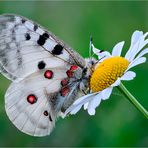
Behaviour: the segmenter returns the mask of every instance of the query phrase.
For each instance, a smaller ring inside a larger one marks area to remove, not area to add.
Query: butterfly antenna
[[[91,34],[90,38],[89,49],[89,58],[92,60],[94,54],[92,54],[92,50],[93,38]],[[91,71],[92,73],[92,68],[90,67],[89,67]]]
[[[91,59],[92,55],[92,45],[93,39],[91,34],[90,38],[89,49],[89,56]]]

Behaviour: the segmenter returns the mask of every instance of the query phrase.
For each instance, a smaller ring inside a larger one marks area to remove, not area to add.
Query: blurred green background
[[[84,57],[88,57],[88,47],[90,34],[92,34],[95,46],[102,49],[111,51],[112,47],[119,41],[125,40],[126,44],[124,48],[124,53],[126,52],[129,46],[132,32],[137,29],[145,32],[148,31],[148,2],[105,2],[101,1],[95,2],[56,2],[46,1],[18,2],[0,1],[0,14],[7,13],[15,13],[29,18],[39,23],[59,37],[79,52]],[[64,120],[60,118],[57,123],[55,128],[50,136],[39,138],[31,137],[20,132],[11,123],[6,115],[4,108],[4,94],[10,83],[7,79],[0,75],[0,146],[31,146],[29,147],[38,146],[93,146],[126,146],[135,147],[148,146],[148,122],[145,117],[134,108],[126,98],[118,95],[112,95],[110,99],[101,103],[100,107],[98,108],[95,116],[89,116],[86,111],[81,110],[76,116],[70,116]],[[139,101],[148,110],[148,61],[146,63],[135,68],[134,69],[138,76],[132,81],[123,83],[130,91]],[[114,93],[118,93],[116,89]]]

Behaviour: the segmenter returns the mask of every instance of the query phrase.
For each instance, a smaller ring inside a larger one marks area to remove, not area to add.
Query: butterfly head
[[[84,69],[83,68],[84,73],[86,70],[86,76],[89,76],[89,78],[92,74],[98,62],[95,58],[86,58],[85,61],[86,61],[86,65]]]

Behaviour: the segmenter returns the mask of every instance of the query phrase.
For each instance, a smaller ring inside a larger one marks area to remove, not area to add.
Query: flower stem
[[[137,100],[125,87],[122,83],[117,87],[119,89],[122,94],[124,94],[124,96],[138,109],[148,120],[148,112]]]

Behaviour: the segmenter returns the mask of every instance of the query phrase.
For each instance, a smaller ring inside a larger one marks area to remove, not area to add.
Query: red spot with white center
[[[37,102],[37,98],[34,94],[30,94],[27,98],[27,101],[31,104],[33,104]]]
[[[47,70],[46,72],[45,70],[44,76],[45,78],[50,79],[53,77],[53,72],[51,70]]]
[[[66,86],[68,83],[68,79],[63,79],[61,82],[62,87],[63,86]]]
[[[61,94],[63,97],[67,96],[70,91],[69,87],[63,87],[61,90]]]
[[[76,65],[72,65],[70,68],[71,71],[74,71],[78,69],[78,66]]]

